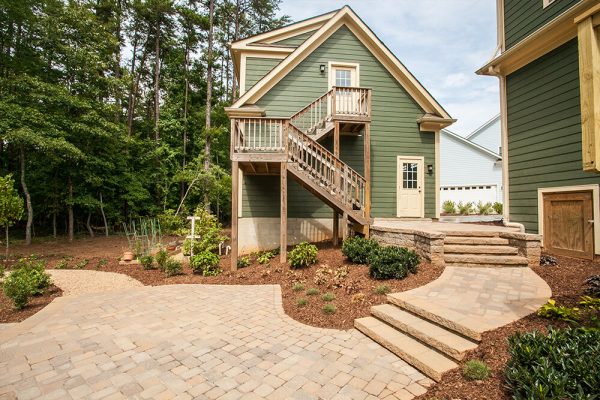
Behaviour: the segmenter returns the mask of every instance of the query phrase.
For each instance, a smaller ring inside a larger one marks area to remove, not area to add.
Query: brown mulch
[[[15,310],[12,301],[0,289],[0,323],[14,323],[22,321],[39,311],[47,305],[51,303],[54,298],[62,296],[62,290],[54,285],[51,285],[44,295],[30,297],[27,305],[22,310]]]
[[[534,313],[522,319],[495,330],[484,333],[479,347],[468,354],[461,364],[459,369],[451,371],[443,376],[442,382],[435,385],[425,394],[417,398],[421,400],[434,399],[444,400],[449,399],[482,400],[511,399],[510,394],[504,386],[503,371],[509,359],[507,338],[517,332],[527,332],[535,329],[545,331],[549,325],[556,327],[565,327],[565,323],[554,321],[539,317]],[[540,266],[532,269],[548,283],[552,290],[554,299],[561,305],[572,306],[576,305],[583,294],[584,288],[583,281],[591,275],[600,274],[600,260],[590,261],[557,256],[559,264],[555,266]],[[492,375],[487,381],[469,381],[463,378],[461,373],[464,362],[473,359],[483,360],[492,370]]]

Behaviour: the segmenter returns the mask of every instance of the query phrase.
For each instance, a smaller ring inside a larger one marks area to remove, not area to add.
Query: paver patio
[[[356,330],[343,331],[308,327],[284,315],[279,286],[172,285],[60,298],[26,321],[0,331],[0,399],[61,398],[112,399],[122,398],[185,399],[283,398],[362,399],[368,398],[409,399],[424,392],[431,381],[400,359]]]

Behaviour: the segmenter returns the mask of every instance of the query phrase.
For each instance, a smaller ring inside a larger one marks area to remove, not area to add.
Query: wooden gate
[[[545,249],[551,253],[589,259],[593,259],[594,255],[593,224],[593,199],[591,191],[543,193],[543,239]]]

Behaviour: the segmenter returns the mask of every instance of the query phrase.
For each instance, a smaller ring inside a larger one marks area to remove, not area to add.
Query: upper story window
[[[336,68],[335,71],[336,76],[335,77],[335,86],[342,87],[348,87],[352,86],[352,71],[349,69],[344,69]]]
[[[543,8],[546,8],[547,7],[556,1],[557,0],[543,0]]]

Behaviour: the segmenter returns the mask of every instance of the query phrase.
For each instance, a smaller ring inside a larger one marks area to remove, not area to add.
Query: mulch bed
[[[417,398],[421,400],[436,398],[440,400],[453,399],[485,400],[510,399],[511,396],[504,385],[503,373],[505,366],[509,359],[507,338],[517,332],[525,332],[535,330],[546,331],[548,326],[559,327],[566,327],[565,323],[554,321],[539,317],[534,313],[522,319],[495,330],[484,333],[479,347],[468,354],[458,369],[445,374],[441,382],[428,389],[427,393]],[[600,274],[600,259],[595,262],[564,257],[556,257],[560,263],[555,266],[540,266],[532,269],[548,283],[552,290],[554,299],[561,305],[574,306],[578,303],[584,289],[583,282],[589,275]],[[492,370],[492,375],[487,381],[469,381],[463,378],[461,373],[464,362],[473,359],[483,360]]]
[[[14,323],[22,321],[36,313],[50,303],[51,303],[54,298],[62,296],[62,290],[54,285],[51,285],[44,295],[30,297],[28,304],[23,309],[19,310],[14,309],[12,301],[0,289],[0,323]]]

